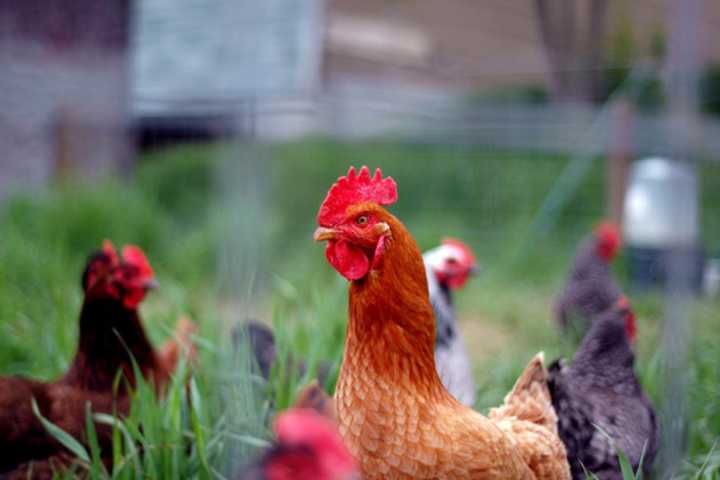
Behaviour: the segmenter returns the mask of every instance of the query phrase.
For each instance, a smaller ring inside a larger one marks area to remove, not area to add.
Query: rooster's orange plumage
[[[392,204],[397,198],[395,182],[390,177],[383,179],[379,169],[372,178],[366,166],[357,173],[353,168],[332,187],[320,209],[315,240],[327,241],[326,256],[333,267],[350,281],[349,318],[343,361],[335,395],[336,414],[341,434],[360,464],[363,476],[368,479],[568,479],[570,475],[564,447],[557,434],[555,413],[550,400],[541,355],[532,360],[501,407],[493,410],[488,418],[459,403],[444,388],[436,372],[434,361],[434,318],[428,295],[424,265],[417,245],[402,223],[380,206]]]

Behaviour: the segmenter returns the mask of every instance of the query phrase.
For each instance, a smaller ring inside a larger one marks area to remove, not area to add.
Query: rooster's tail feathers
[[[516,382],[513,388],[506,396],[503,405],[490,411],[490,417],[497,420],[514,418],[531,422],[542,426],[557,434],[557,416],[552,404],[551,398],[547,383],[548,373],[544,366],[544,352],[539,352],[528,364]]]

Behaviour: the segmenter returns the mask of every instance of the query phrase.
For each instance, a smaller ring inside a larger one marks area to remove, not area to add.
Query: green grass
[[[595,161],[586,180],[558,215],[553,229],[544,235],[529,229],[530,221],[566,163],[568,158],[519,152],[511,153],[456,146],[421,146],[390,142],[346,143],[315,139],[263,147],[225,144],[181,146],[146,155],[133,181],[68,182],[10,198],[0,213],[0,374],[21,374],[44,379],[54,379],[66,369],[74,350],[81,297],[80,274],[86,255],[108,237],[117,244],[136,243],[145,250],[163,287],[143,305],[142,315],[156,345],[167,338],[179,314],[187,314],[199,324],[200,363],[189,389],[178,379],[164,399],[158,400],[141,386],[131,416],[117,423],[116,472],[103,472],[88,446],[86,465],[94,478],[219,478],[228,476],[270,438],[266,419],[291,404],[300,387],[314,376],[319,361],[330,361],[333,367],[325,386],[332,392],[341,356],[346,314],[346,285],[325,262],[323,248],[311,241],[317,209],[330,184],[351,165],[379,166],[398,181],[400,200],[391,210],[407,225],[424,250],[448,235],[464,239],[475,249],[484,272],[457,297],[461,327],[471,351],[479,390],[478,409],[498,404],[535,351],[545,350],[548,360],[573,350],[559,341],[550,321],[550,305],[561,284],[576,241],[603,216],[603,163]],[[686,456],[677,468],[681,478],[717,478],[720,473],[720,329],[717,322],[718,300],[701,300],[692,304],[693,342],[689,350]],[[233,352],[228,335],[233,324],[251,316],[274,324],[280,357],[305,358],[309,368],[305,378],[281,365],[273,370],[270,385],[249,374],[247,351]],[[638,371],[656,405],[663,405],[662,299],[657,296],[631,296],[640,318]],[[708,243],[720,237],[720,167],[702,167],[703,232]],[[617,273],[624,278],[621,258]]]

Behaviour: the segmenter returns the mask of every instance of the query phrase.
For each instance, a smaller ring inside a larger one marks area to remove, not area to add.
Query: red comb
[[[123,261],[128,264],[133,265],[139,269],[142,276],[153,277],[154,273],[143,251],[138,247],[134,245],[127,245],[123,247],[122,252]]]
[[[613,222],[608,220],[604,220],[597,224],[595,228],[595,232],[601,232],[612,233],[619,236],[618,226]]]
[[[112,265],[116,265],[118,262],[118,258],[117,253],[111,241],[107,239],[103,240],[101,249],[103,253],[109,257]]]
[[[342,478],[355,470],[356,466],[354,459],[344,444],[335,424],[311,409],[293,408],[280,414],[274,422],[273,428],[279,441],[288,445],[306,445],[311,447],[319,457],[320,461],[323,465],[323,469],[329,478]]]
[[[617,307],[626,312],[624,313],[625,327],[625,331],[628,338],[631,342],[634,342],[636,338],[637,332],[636,316],[632,309],[629,301],[626,296],[622,295],[617,302]]]
[[[617,302],[617,306],[621,309],[629,309],[630,307],[630,303],[628,299],[625,295],[621,295]]]
[[[618,228],[613,222],[606,221],[597,225],[593,232],[598,240],[597,245],[597,253],[602,257],[609,261],[615,257],[618,249],[621,245],[622,241],[620,232]]]
[[[343,221],[348,207],[361,202],[374,202],[380,205],[390,205],[397,201],[397,185],[391,176],[383,179],[381,170],[377,168],[372,178],[367,166],[363,166],[357,175],[354,166],[350,168],[346,176],[340,177],[330,189],[320,208],[317,218],[319,225],[328,227],[333,226]]]
[[[441,243],[444,245],[450,245],[455,247],[461,250],[465,256],[465,260],[470,264],[476,265],[476,259],[473,252],[468,245],[458,239],[447,237],[442,239]]]
[[[636,340],[637,332],[636,314],[632,311],[629,311],[625,319],[625,331],[627,336],[632,343]]]
[[[615,243],[619,245],[621,242],[621,235],[619,230],[617,226],[613,222],[605,221],[600,223],[595,227],[594,231],[596,236],[607,242],[610,241]]]

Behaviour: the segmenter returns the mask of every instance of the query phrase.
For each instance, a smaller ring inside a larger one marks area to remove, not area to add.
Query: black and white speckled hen
[[[441,380],[448,392],[465,405],[472,406],[475,401],[475,387],[470,360],[459,330],[453,304],[452,291],[461,289],[472,274],[476,273],[478,267],[472,250],[460,240],[449,238],[442,240],[441,245],[423,253],[428,283],[428,290],[436,321],[435,356],[436,367]]]
[[[595,474],[602,480],[622,480],[619,464],[613,443],[626,454],[634,469],[638,469],[644,449],[643,470],[647,473],[651,467],[659,446],[659,423],[652,404],[645,394],[635,374],[633,345],[636,332],[635,316],[626,299],[622,297],[615,305],[595,319],[569,366],[563,359],[555,361],[549,368],[549,386],[554,407],[557,413],[559,434],[565,444],[574,479],[586,479],[584,469]],[[612,438],[612,442],[597,427]]]
[[[564,289],[558,298],[555,305],[555,316],[558,324],[564,332],[570,331],[576,333],[579,340],[587,331],[593,318],[611,307],[621,296],[622,292],[614,278],[610,269],[610,262],[615,258],[621,242],[619,231],[614,224],[606,222],[597,226],[592,235],[581,243],[570,271]]]

